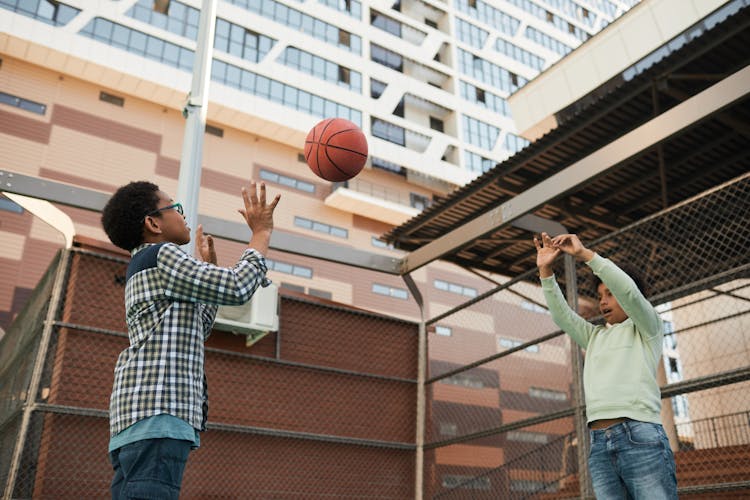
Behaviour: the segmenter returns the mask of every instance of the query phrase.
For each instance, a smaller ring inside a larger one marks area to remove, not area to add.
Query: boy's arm
[[[541,278],[542,289],[552,318],[556,325],[573,338],[576,343],[583,348],[587,348],[589,340],[591,336],[597,327],[587,321],[570,308],[565,299],[557,283],[554,275]]]
[[[254,249],[246,250],[238,262],[232,268],[223,268],[210,263],[200,261],[188,255],[175,245],[168,242],[160,248],[157,260],[157,267],[161,272],[165,294],[172,299],[179,301],[219,305],[239,305],[248,301],[259,285],[266,286],[271,282],[266,279],[266,265],[264,257]]]
[[[640,291],[630,276],[619,268],[610,260],[596,254],[586,263],[602,281],[613,294],[624,311],[637,327],[639,331],[649,338],[662,334],[662,322],[657,312]]]

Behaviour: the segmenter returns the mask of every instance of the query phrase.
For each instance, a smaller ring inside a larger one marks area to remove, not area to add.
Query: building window
[[[99,100],[121,107],[125,106],[124,105],[124,98],[107,93],[108,92],[101,91],[99,96]]]
[[[0,92],[0,104],[4,104],[28,111],[36,114],[43,115],[46,113],[46,105],[39,103],[20,97],[2,92]]]
[[[483,381],[468,374],[464,373],[460,373],[455,375],[441,379],[440,378],[440,382],[446,384],[451,385],[455,385],[475,389],[481,389],[485,387],[485,385]]]
[[[377,294],[391,297],[406,300],[408,299],[408,291],[403,289],[380,284],[376,283],[372,283],[372,292]]]
[[[435,278],[434,283],[435,288],[452,293],[468,297],[476,297],[478,294],[477,290],[474,288],[444,281]]]
[[[194,55],[193,51],[158,38],[102,18],[93,18],[79,33],[112,46],[126,50],[149,59],[188,71],[192,70],[194,63]]]
[[[0,196],[0,210],[19,214],[23,214],[24,210],[21,206],[9,199],[1,195]]]
[[[339,85],[346,87],[353,91],[361,92],[361,84],[362,80],[361,73],[351,70],[334,62],[295,47],[287,47],[277,59],[287,66],[291,67],[320,79]]]
[[[210,135],[213,135],[218,137],[223,138],[224,132],[225,131],[221,128],[207,124],[205,127],[205,132]]]
[[[370,19],[371,17],[371,25],[396,36],[400,38],[401,37],[402,27],[400,22],[377,11],[371,10]]]
[[[396,106],[392,114],[399,117],[403,118],[405,115],[405,101],[403,97],[402,97],[399,102]]]
[[[252,12],[280,23],[330,44],[337,45],[358,54],[361,53],[361,38],[323,21],[274,0],[227,0],[231,3]]]
[[[332,293],[328,291],[321,290],[313,288],[309,288],[308,291],[309,295],[329,300],[332,300]]]
[[[444,124],[443,120],[430,116],[429,120],[430,124],[430,128],[439,132],[444,132]]]
[[[461,97],[466,100],[506,116],[510,116],[510,112],[507,103],[505,99],[495,94],[470,84],[462,80],[459,84],[460,88]]]
[[[371,161],[372,167],[396,174],[401,176],[406,177],[406,169],[402,166],[375,156],[371,156]]]
[[[350,70],[347,68],[339,65],[338,68],[338,81],[340,82],[348,85],[350,82]]]
[[[405,129],[399,126],[371,116],[371,127],[372,135],[379,138],[404,147],[406,143],[406,136]]]
[[[473,153],[469,151],[465,151],[464,155],[466,168],[473,172],[482,173],[487,171],[494,167],[497,163],[497,162],[488,158],[483,157],[477,154]]]
[[[489,477],[483,476],[479,477],[459,475],[442,475],[442,486],[451,489],[457,488],[479,490],[491,490],[491,481]]]
[[[507,132],[505,138],[504,144],[506,149],[512,153],[518,152],[530,144],[530,142],[523,138],[509,132]]]
[[[339,45],[346,47],[351,47],[351,40],[352,38],[350,33],[346,31],[342,30],[339,30],[339,32],[338,41]]]
[[[438,29],[438,24],[437,22],[430,19],[425,18],[424,21],[425,25],[426,25],[434,29]]]
[[[341,12],[343,12],[352,17],[359,19],[361,18],[361,3],[356,0],[317,0],[320,2],[332,8],[336,9]]]
[[[262,169],[260,171],[260,178],[267,181],[278,184],[307,193],[315,193],[315,185],[311,183],[274,172]]]
[[[519,491],[531,493],[552,492],[556,491],[556,485],[547,483],[542,481],[515,479],[510,479],[510,491]]]
[[[373,247],[386,249],[393,250],[394,248],[393,244],[382,241],[375,236],[371,236],[371,243]]]
[[[200,17],[200,11],[184,3],[173,0],[138,0],[126,14],[128,16],[156,27],[187,38],[196,41]],[[217,19],[217,27],[220,20]]]
[[[541,444],[545,444],[549,442],[549,435],[543,433],[524,431],[511,431],[507,433],[507,440],[512,441],[534,443]]]
[[[370,82],[370,90],[371,90],[370,94],[372,98],[377,99],[382,95],[386,88],[387,84],[377,80],[371,79]]]
[[[567,401],[568,399],[567,393],[560,391],[554,390],[535,387],[529,387],[529,395],[536,398],[555,401]]]
[[[295,226],[334,236],[345,239],[348,238],[348,230],[344,228],[339,227],[297,216],[295,216],[294,221]]]
[[[549,314],[549,310],[542,305],[524,300],[522,300],[520,304],[521,308],[530,311],[537,313]]]
[[[441,436],[448,437],[458,436],[458,427],[456,423],[450,422],[439,422],[439,431]]]
[[[449,337],[452,336],[452,328],[445,326],[440,325],[436,325],[435,327],[435,331],[436,335]]]
[[[371,60],[399,72],[403,72],[403,57],[397,53],[375,44],[371,43]]]
[[[286,274],[297,276],[308,279],[313,277],[313,271],[311,268],[294,264],[274,260],[266,258],[266,262],[268,270],[271,270]]]
[[[216,22],[215,48],[221,51],[251,62],[259,62],[271,49],[276,41],[268,37],[247,29],[239,25],[218,18]]]
[[[28,17],[56,26],[64,26],[78,14],[80,10],[61,3],[57,1],[49,0],[27,1],[29,0],[2,0],[0,3],[0,8],[9,10]]]
[[[466,141],[475,146],[488,150],[492,150],[500,134],[500,129],[487,123],[462,114],[463,122],[463,136]]]
[[[410,206],[419,210],[423,210],[431,205],[430,201],[428,197],[414,193],[410,193]]]
[[[305,287],[303,286],[289,283],[281,282],[280,284],[280,288],[282,288],[293,291],[303,293],[305,292]]]
[[[523,342],[514,339],[502,338],[498,338],[498,346],[507,349],[513,348],[519,346],[523,344]],[[524,350],[528,352],[534,353],[538,353],[540,349],[538,343],[533,345],[527,346]]]

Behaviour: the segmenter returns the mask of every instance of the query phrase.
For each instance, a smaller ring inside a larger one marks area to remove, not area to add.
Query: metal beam
[[[280,251],[395,275],[400,275],[400,258],[363,251],[350,247],[277,230],[272,233],[270,244],[271,249]],[[64,205],[99,212],[103,209],[111,194],[22,174],[0,169],[0,190],[37,198]],[[249,241],[251,233],[246,224],[203,215],[198,215],[198,222],[202,223],[207,233],[220,238],[245,243]]]
[[[748,66],[619,138],[531,188],[456,229],[405,256],[402,260],[402,273],[408,273],[446,255],[465,245],[469,241],[479,238],[507,223],[568,192],[625,161],[719,111],[750,93],[750,66]]]

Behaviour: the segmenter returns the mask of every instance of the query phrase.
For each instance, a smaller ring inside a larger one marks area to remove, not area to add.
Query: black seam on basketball
[[[321,172],[320,166],[318,158],[318,153],[320,145],[319,143],[313,143],[313,147],[310,148],[311,156],[314,160],[314,167],[308,160],[308,165],[315,170],[317,175],[322,177]],[[313,153],[313,149],[315,149],[314,155]]]
[[[328,144],[322,144],[325,145],[327,149],[328,148],[336,149],[341,151],[345,151],[351,153],[362,156],[367,157],[368,155],[356,150],[351,149],[340,146]]]
[[[351,173],[341,169],[328,154],[327,148],[324,148],[324,153],[327,159],[328,159],[328,163],[333,166],[336,170],[348,177],[351,176]],[[331,181],[331,180],[324,177],[327,180]]]

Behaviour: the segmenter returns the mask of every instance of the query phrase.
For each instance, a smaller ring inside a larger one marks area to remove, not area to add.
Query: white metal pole
[[[194,237],[197,226],[199,194],[201,175],[203,144],[206,119],[216,16],[216,0],[203,0],[200,18],[191,89],[183,113],[186,117],[186,122],[176,197],[183,205],[185,218],[191,229],[191,241],[182,248],[192,256],[195,246]]]

